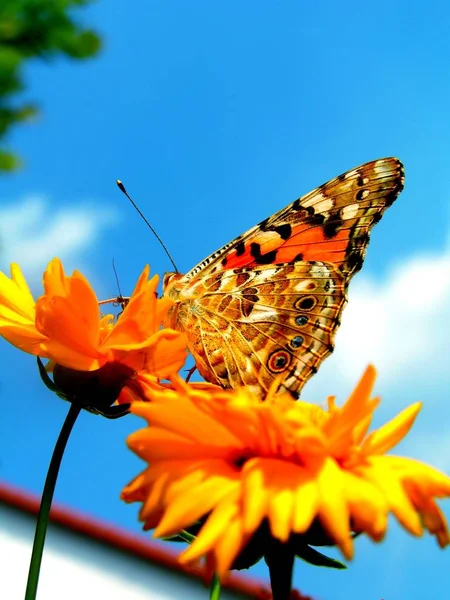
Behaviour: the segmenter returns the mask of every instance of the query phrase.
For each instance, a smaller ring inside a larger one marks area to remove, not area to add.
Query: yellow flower
[[[450,495],[450,478],[431,467],[413,459],[384,455],[406,435],[422,405],[415,403],[378,430],[367,434],[378,400],[369,398],[376,375],[374,367],[369,367],[345,404],[339,409],[329,398],[327,410],[305,402],[293,402],[290,396],[269,395],[265,402],[261,402],[244,389],[233,391],[195,390],[177,379],[175,390],[149,390],[151,403],[136,402],[130,410],[148,421],[149,426],[128,437],[128,446],[150,465],[123,490],[122,497],[127,502],[143,502],[140,514],[145,529],[156,528],[155,536],[169,536],[198,522],[204,523],[196,539],[180,558],[184,562],[195,561],[204,555],[213,562],[218,573],[223,576],[249,541],[268,523],[271,537],[285,543],[319,528],[350,559],[353,553],[352,532],[364,532],[379,542],[386,532],[388,514],[392,513],[409,532],[418,536],[425,527],[436,537],[441,548],[450,543],[446,520],[433,499]]]
[[[138,373],[145,373],[156,381],[174,374],[182,367],[186,357],[186,340],[185,335],[170,329],[159,329],[172,301],[166,298],[157,299],[156,289],[158,284],[158,276],[149,279],[149,266],[143,270],[132,295],[120,318],[114,319],[113,315],[101,316],[96,295],[86,278],[76,270],[70,277],[65,275],[61,261],[56,258],[50,262],[43,276],[44,294],[35,302],[18,265],[11,265],[11,278],[0,272],[0,334],[9,342],[25,352],[48,359],[57,365],[54,372],[59,374],[61,380],[73,379],[72,375],[63,369],[87,372],[103,370],[102,374],[131,378]]]

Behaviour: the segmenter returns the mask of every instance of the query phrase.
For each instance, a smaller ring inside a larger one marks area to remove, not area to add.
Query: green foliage
[[[24,92],[23,68],[26,60],[34,59],[49,60],[62,54],[72,59],[85,59],[93,56],[99,51],[101,44],[99,37],[91,30],[81,27],[73,17],[74,8],[88,4],[93,0],[0,0],[0,139],[4,137],[13,125],[32,119],[37,113],[37,107],[32,104],[19,102],[16,98]],[[22,164],[18,157],[4,148],[0,148],[0,172],[16,170]]]

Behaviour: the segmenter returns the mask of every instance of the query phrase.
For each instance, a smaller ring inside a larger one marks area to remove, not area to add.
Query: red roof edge
[[[109,523],[95,519],[82,513],[57,504],[53,504],[50,515],[51,522],[86,537],[111,546],[130,555],[152,562],[166,568],[174,569],[187,575],[199,579],[206,585],[208,584],[205,567],[198,565],[181,565],[177,560],[177,556],[173,551],[161,547],[161,544],[145,540]],[[26,513],[35,515],[39,512],[40,501],[39,497],[7,483],[0,481],[0,502]],[[254,598],[267,600],[272,597],[269,587],[266,582],[245,576],[232,574],[223,582],[222,587],[250,596]]]

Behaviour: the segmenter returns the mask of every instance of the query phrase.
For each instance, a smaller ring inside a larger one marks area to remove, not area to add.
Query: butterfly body
[[[393,157],[367,163],[336,178],[297,200],[215,252],[185,275],[170,273],[164,277],[164,293],[175,301],[164,325],[187,332],[189,349],[193,355],[200,373],[206,380],[224,387],[249,386],[253,392],[263,397],[276,376],[281,378],[280,390],[288,390],[296,397],[304,384],[333,349],[334,339],[347,298],[347,286],[352,276],[361,268],[369,239],[369,232],[403,189],[404,175],[402,163]]]

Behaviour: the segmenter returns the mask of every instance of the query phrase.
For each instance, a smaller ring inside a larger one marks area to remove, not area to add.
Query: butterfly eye
[[[307,297],[302,297],[298,298],[294,304],[294,308],[307,311],[310,310],[315,307],[317,303],[317,299],[313,296],[305,296]]]
[[[292,355],[288,352],[284,350],[277,350],[271,354],[268,359],[267,364],[268,369],[273,373],[280,373],[288,368],[292,360]]]

